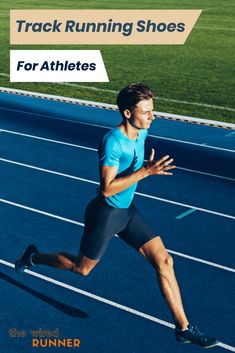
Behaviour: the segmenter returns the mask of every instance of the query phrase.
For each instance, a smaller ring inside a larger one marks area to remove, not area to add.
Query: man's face
[[[130,113],[128,119],[129,123],[134,127],[138,129],[149,129],[152,122],[155,118],[153,114],[153,100],[151,99],[147,99],[149,100],[144,100],[140,101]]]

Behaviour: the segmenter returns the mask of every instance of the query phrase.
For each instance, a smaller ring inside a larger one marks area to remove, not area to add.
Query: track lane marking
[[[0,202],[29,211],[46,216],[62,221],[77,225],[83,227],[85,227],[83,223],[79,222],[63,217],[47,212],[14,202],[4,199],[0,199]],[[168,252],[184,258],[188,259],[214,267],[225,270],[230,272],[234,272],[235,274],[235,269],[225,266],[208,261],[185,254],[168,249],[167,250]]]
[[[150,315],[129,307],[123,305],[105,298],[89,292],[85,291],[73,286],[46,276],[36,272],[29,270],[25,270],[25,273],[45,281],[61,287],[79,294],[100,302],[129,313],[148,320],[169,328],[173,329],[176,327],[173,324]],[[235,347],[222,342],[217,345],[222,348],[230,351],[235,352]],[[14,269],[14,264],[4,260],[0,259],[1,264],[9,267]]]
[[[167,203],[173,204],[184,207],[201,211],[207,213],[227,218],[235,220],[235,216],[229,215],[211,210],[206,209],[191,205],[167,199],[162,198],[155,196],[143,193],[137,192],[135,192],[135,196],[136,195],[160,201]],[[54,171],[29,165],[26,164],[13,161],[2,158],[0,158],[0,161],[7,163],[8,163],[21,166],[32,169],[41,171],[61,176],[66,177],[84,182],[90,183],[94,184],[99,185],[99,182],[93,181],[92,180],[74,176],[68,174],[64,174],[59,172]]]
[[[61,141],[50,139],[38,136],[27,134],[22,133],[14,131],[8,130],[0,129],[1,132],[3,132],[11,134],[18,135],[44,141],[54,143],[65,145],[71,147],[73,147],[88,150],[96,152],[99,150],[97,149],[80,145],[73,144]],[[227,177],[209,173],[199,171],[181,167],[177,167],[177,169],[183,170],[185,171],[194,173],[199,174],[206,175],[222,179],[233,181],[235,181],[235,179]]]
[[[188,141],[164,137],[158,135],[148,134],[149,137],[157,138],[158,139],[167,140],[179,143],[194,145],[207,148],[219,150],[227,152],[235,153],[235,150],[228,149],[220,147],[213,146],[196,143],[195,143]],[[101,125],[84,122],[77,121],[64,119],[55,117],[53,116],[46,116],[44,115],[31,112],[26,112],[18,110],[4,108],[0,107],[0,109],[7,110],[15,111],[24,113],[36,115],[44,117],[52,118],[63,121],[71,122],[75,123],[80,124],[97,127],[111,130],[112,128],[113,127]],[[2,131],[10,133],[14,133],[16,134],[18,133],[8,130],[1,129]],[[29,135],[29,137],[33,137],[35,135]]]
[[[38,140],[43,140],[43,141],[55,143],[77,148],[89,150],[97,152],[98,150],[93,148],[87,147],[83,147],[85,146],[70,143],[57,140],[41,137],[39,136],[22,133],[21,133],[14,131],[7,130],[1,129],[1,132],[3,132],[7,133],[21,136],[26,137],[32,138]]]
[[[162,198],[138,192],[137,192],[134,194],[141,196],[152,199],[156,199],[156,200],[172,204],[176,204],[175,205],[184,207],[192,209],[193,208],[200,211],[211,214],[227,218],[235,220],[235,216],[225,214],[214,211],[209,210],[204,208],[197,207],[193,205],[186,204]]]
[[[179,215],[175,217],[178,221],[179,220],[183,218],[196,211],[198,211],[194,208],[193,208],[189,210],[183,213],[182,213]]]

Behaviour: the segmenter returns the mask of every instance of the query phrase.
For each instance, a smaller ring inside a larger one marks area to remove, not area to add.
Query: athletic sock
[[[187,331],[189,327],[189,324],[188,327],[185,329],[181,329],[177,327],[176,326],[177,330],[184,332],[182,331]]]

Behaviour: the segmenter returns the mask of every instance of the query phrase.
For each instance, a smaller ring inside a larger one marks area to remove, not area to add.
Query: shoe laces
[[[189,330],[190,330],[190,332],[194,334],[196,336],[200,338],[204,337],[204,333],[201,332],[197,326],[191,326]]]
[[[195,337],[197,337],[199,341],[204,343],[205,342],[207,341],[207,337],[205,337],[204,333],[199,330],[198,326],[191,326],[189,330],[194,336]]]

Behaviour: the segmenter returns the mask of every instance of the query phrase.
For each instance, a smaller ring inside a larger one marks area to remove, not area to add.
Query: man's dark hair
[[[149,87],[144,84],[140,83],[131,83],[120,91],[117,97],[117,101],[116,101],[120,112],[123,117],[125,117],[123,113],[125,109],[129,109],[131,112],[139,102],[143,100],[147,100],[153,98],[153,93]]]

